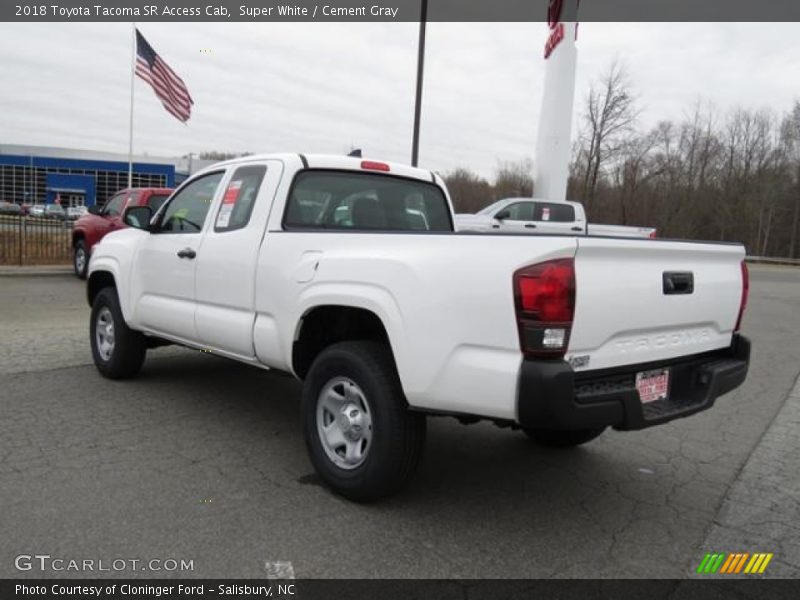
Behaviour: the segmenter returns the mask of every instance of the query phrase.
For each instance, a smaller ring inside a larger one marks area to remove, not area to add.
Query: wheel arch
[[[87,281],[87,300],[90,307],[92,306],[96,297],[102,289],[109,287],[118,288],[114,274],[110,271],[106,270],[95,270],[90,275]]]
[[[304,379],[316,357],[326,348],[333,344],[345,341],[370,340],[385,344],[397,368],[395,354],[387,328],[380,316],[370,309],[362,307],[336,304],[323,304],[308,309],[297,323],[291,355],[292,369],[297,377]]]

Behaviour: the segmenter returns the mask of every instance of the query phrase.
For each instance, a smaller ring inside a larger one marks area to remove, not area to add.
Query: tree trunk
[[[800,219],[800,195],[795,198],[791,236],[788,255],[791,258],[797,258],[797,244],[798,226]]]
[[[765,231],[761,249],[761,256],[767,256],[769,239],[770,235],[773,214],[774,210],[772,205],[768,211]]]

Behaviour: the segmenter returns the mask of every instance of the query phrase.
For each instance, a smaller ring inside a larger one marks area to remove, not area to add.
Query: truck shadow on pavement
[[[449,519],[457,518],[460,505],[467,511],[462,516],[470,518],[469,507],[491,503],[494,510],[545,511],[551,515],[574,510],[592,513],[612,491],[620,511],[628,511],[639,502],[663,507],[666,494],[675,482],[669,483],[671,471],[655,467],[652,461],[661,459],[661,455],[640,447],[635,455],[626,452],[625,437],[641,438],[641,434],[621,434],[611,430],[584,447],[556,450],[535,446],[521,431],[497,427],[487,421],[468,426],[446,417],[429,417],[427,447],[419,469],[410,486],[395,497],[364,506],[365,510],[377,509],[415,513],[415,506],[429,514],[432,505],[447,504]],[[301,383],[286,375],[258,370],[209,355],[187,352],[170,358],[149,358],[139,380],[119,384],[146,396],[151,410],[163,411],[165,420],[172,423],[178,414],[186,421],[185,426],[202,428],[206,444],[223,444],[229,451],[216,457],[224,462],[226,453],[234,463],[225,469],[226,476],[234,476],[233,469],[246,456],[252,461],[261,459],[279,473],[282,485],[296,486],[299,493],[308,493],[316,485],[320,485],[320,492],[352,507],[359,506],[340,499],[322,487],[309,462],[302,436]],[[627,484],[633,489],[629,500],[619,490]],[[184,437],[176,431],[177,441]]]

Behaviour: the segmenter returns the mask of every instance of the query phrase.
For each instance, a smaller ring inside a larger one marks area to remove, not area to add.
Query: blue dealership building
[[[102,206],[115,192],[128,186],[128,155],[72,149],[0,144],[0,201],[35,204],[52,203],[57,197],[63,206]],[[145,156],[134,156],[132,182],[134,187],[173,187],[185,179],[193,167],[200,168],[205,161],[195,161],[194,166],[190,158],[160,158]]]

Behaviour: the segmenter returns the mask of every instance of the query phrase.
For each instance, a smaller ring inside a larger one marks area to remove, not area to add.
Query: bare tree
[[[474,213],[498,199],[513,197],[533,197],[532,163],[530,159],[526,159],[515,162],[505,162],[499,163],[496,171],[494,184],[490,184],[487,180],[475,173],[465,168],[458,168],[448,173],[443,176],[448,187],[456,211],[462,213]]]
[[[620,223],[624,225],[631,223],[633,205],[640,189],[662,173],[659,167],[652,165],[652,153],[658,142],[658,134],[655,130],[643,135],[632,136],[624,141],[621,147],[621,157],[614,171],[613,180],[615,186],[618,190],[618,199]]]
[[[632,131],[638,114],[635,104],[635,98],[631,91],[630,79],[624,64],[615,60],[604,75],[597,81],[592,83],[587,101],[583,130],[581,134],[581,157],[579,161],[582,183],[581,198],[589,208],[593,205],[602,169],[617,156],[624,143],[626,135]]]
[[[796,101],[790,113],[785,116],[781,126],[782,142],[785,148],[785,153],[791,186],[790,197],[791,215],[792,213],[788,249],[788,256],[793,258],[798,256],[798,228],[800,224],[800,101]]]
[[[531,159],[528,159],[517,162],[504,162],[499,164],[495,174],[494,191],[494,198],[498,199],[512,197],[533,197],[533,180],[532,176],[533,168]]]
[[[443,176],[448,188],[456,212],[463,213],[474,213],[490,203],[493,198],[492,188],[486,180],[468,169],[458,168]]]

